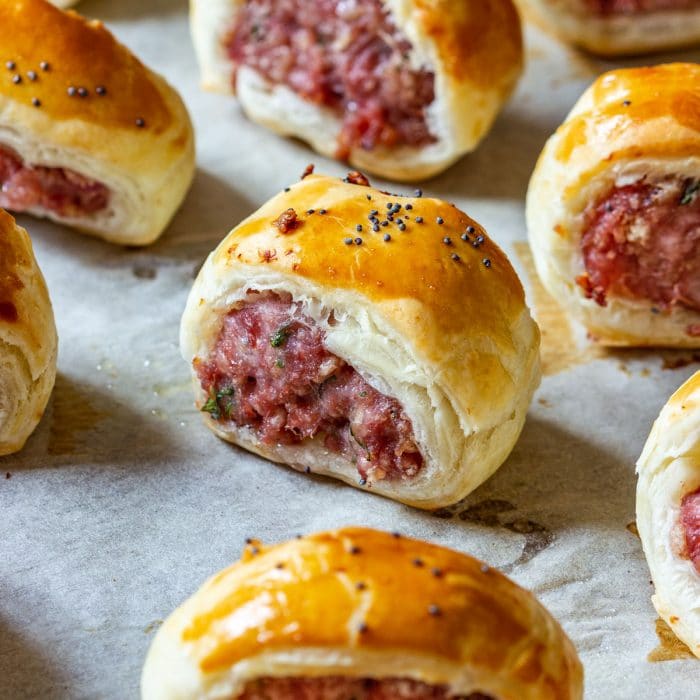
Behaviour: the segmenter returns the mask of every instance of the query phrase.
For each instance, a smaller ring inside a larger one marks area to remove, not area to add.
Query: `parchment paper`
[[[528,69],[517,93],[480,150],[425,186],[426,192],[455,202],[485,225],[518,266],[543,329],[546,376],[532,406],[522,437],[505,466],[453,513],[426,514],[330,481],[301,475],[235,449],[211,436],[193,407],[187,367],[177,351],[179,319],[195,273],[205,256],[234,224],[298,176],[310,160],[320,172],[342,174],[348,170],[244,120],[234,99],[201,93],[187,26],[185,0],[84,0],[79,9],[105,21],[123,41],[181,90],[198,129],[198,170],[193,189],[169,230],[157,244],[141,251],[115,247],[44,222],[20,217],[31,233],[52,294],[60,337],[59,375],[52,403],[35,435],[21,454],[0,460],[0,697],[5,698],[136,698],[144,654],[159,623],[207,577],[237,558],[248,535],[273,543],[301,533],[353,523],[395,529],[479,556],[535,592],[576,642],[586,668],[587,698],[698,698],[699,664],[668,638],[652,658],[674,659],[652,663],[647,656],[660,645],[648,571],[634,527],[634,467],[653,420],[669,395],[695,368],[683,365],[687,354],[642,352],[606,353],[589,347],[580,330],[573,329],[535,281],[525,239],[523,201],[529,176],[543,143],[595,75],[618,64],[583,59],[534,29],[528,29]]]

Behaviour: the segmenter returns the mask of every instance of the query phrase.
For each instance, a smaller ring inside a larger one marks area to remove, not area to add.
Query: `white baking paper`
[[[653,658],[670,657],[674,660],[652,663],[647,657],[660,645],[648,571],[634,527],[634,465],[653,421],[670,393],[693,372],[692,365],[667,370],[688,354],[641,352],[606,353],[589,347],[581,332],[569,330],[561,313],[532,278],[522,206],[529,177],[543,143],[596,74],[619,65],[580,57],[536,30],[528,29],[528,68],[519,90],[479,150],[425,186],[426,193],[453,201],[481,222],[506,250],[522,275],[537,315],[543,323],[546,376],[532,406],[521,440],[503,468],[451,515],[423,513],[328,480],[301,475],[248,454],[216,439],[204,426],[192,403],[187,367],[178,352],[178,324],[188,291],[203,259],[231,227],[315,162],[318,172],[343,174],[347,169],[244,120],[233,98],[201,93],[187,26],[186,0],[85,0],[78,9],[105,21],[123,41],[182,91],[198,130],[198,165],[194,186],[168,231],[156,245],[142,250],[115,247],[45,222],[20,217],[30,231],[54,301],[60,339],[59,374],[53,400],[37,432],[22,453],[0,460],[0,698],[137,698],[142,661],[158,624],[207,577],[237,558],[247,536],[274,543],[297,534],[354,523],[397,530],[477,555],[535,592],[571,635],[585,664],[587,699],[698,698],[699,663],[667,641]],[[699,53],[672,56],[697,60]]]

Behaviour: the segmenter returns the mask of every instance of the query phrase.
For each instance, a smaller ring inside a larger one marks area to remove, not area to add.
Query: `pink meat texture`
[[[609,296],[649,301],[660,312],[675,306],[681,306],[700,312],[700,193],[695,181],[670,179],[654,184],[643,181],[616,188],[586,210],[584,232],[581,243],[586,272],[579,282],[591,298],[603,306]]]
[[[249,293],[245,303],[225,316],[221,330],[208,359],[194,362],[203,388],[210,398],[204,408],[216,419],[252,428],[262,443],[269,445],[293,445],[321,435],[327,449],[345,456],[356,464],[360,477],[375,479],[412,477],[419,472],[423,461],[415,441],[411,422],[396,399],[386,396],[372,386],[353,368],[325,348],[323,331],[286,295]]]
[[[685,495],[682,500],[681,507],[681,524],[684,531],[686,548],[688,556],[693,563],[699,574],[700,572],[700,490]]]
[[[700,7],[700,2],[697,0],[586,0],[588,6],[594,13],[603,15],[618,14],[629,15],[646,13],[667,10],[678,10],[691,9]]]
[[[412,45],[397,28],[385,7],[379,0],[320,0],[310,3],[303,0],[248,0],[237,17],[236,26],[226,42],[229,55],[238,65],[252,68],[274,84],[285,85],[308,101],[330,108],[344,117],[339,156],[344,157],[353,146],[371,150],[378,146],[392,147],[400,145],[419,146],[436,141],[425,119],[425,110],[434,100],[434,75],[429,71],[412,67],[408,57]]]
[[[450,694],[445,687],[428,685],[420,682],[402,679],[384,679],[380,680],[356,679],[345,677],[327,677],[325,678],[271,678],[258,680],[250,684],[239,698],[243,700],[491,700],[488,696],[477,693],[457,696]]]
[[[71,170],[61,168],[25,165],[17,154],[8,148],[0,146],[0,207],[19,212],[38,207],[64,217],[76,218],[93,214],[105,208],[109,201],[109,190],[102,184],[87,178]]]

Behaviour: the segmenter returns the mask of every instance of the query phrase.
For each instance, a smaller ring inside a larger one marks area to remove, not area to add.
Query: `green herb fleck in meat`
[[[233,408],[233,398],[234,391],[233,387],[227,387],[227,388],[217,391],[217,401],[221,407],[223,405],[224,415],[229,419]]]
[[[221,414],[216,395],[211,394],[205,404],[202,406],[201,411],[209,413],[211,417],[215,420],[220,420]]]
[[[226,417],[229,418],[233,407],[233,402],[232,397],[235,391],[231,386],[217,391],[212,389],[206,403],[202,406],[201,411],[209,413],[214,420],[220,420],[223,407],[223,412]]]
[[[286,342],[290,334],[288,326],[284,326],[280,328],[271,336],[270,341],[272,347],[278,348],[283,346]]]
[[[696,193],[700,190],[700,181],[691,180],[686,184],[680,203],[682,205],[687,205],[693,202],[695,198]]]

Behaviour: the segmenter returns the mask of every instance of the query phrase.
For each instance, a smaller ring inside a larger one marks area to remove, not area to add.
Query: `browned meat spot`
[[[425,119],[425,108],[434,101],[434,75],[426,70],[413,68],[409,62],[410,42],[397,28],[383,3],[378,0],[314,0],[248,0],[240,11],[233,31],[227,41],[227,51],[237,65],[253,68],[273,84],[285,84],[305,99],[334,109],[343,116],[342,155],[356,145],[370,151],[377,146],[420,145],[435,142]]]
[[[293,208],[289,208],[280,215],[274,223],[280,232],[285,234],[294,230],[298,224],[297,214]]]
[[[18,318],[18,312],[16,306],[11,302],[4,301],[0,301],[0,320],[8,322],[13,323],[17,322]]]
[[[411,680],[401,679],[357,679],[346,677],[324,677],[322,678],[266,678],[254,681],[247,686],[239,700],[493,700],[488,696],[478,693],[474,693],[467,696],[451,694],[445,686],[434,686]]]
[[[207,360],[195,360],[196,372],[209,399],[203,409],[218,420],[252,428],[263,443],[289,445],[322,435],[327,448],[352,460],[363,478],[382,479],[414,476],[424,463],[415,441],[411,422],[396,399],[384,395],[362,378],[355,369],[328,351],[324,345],[324,332],[286,295],[248,293],[246,303],[226,315],[221,330]]]
[[[362,173],[358,171],[352,171],[346,176],[346,181],[349,183],[361,186],[365,186],[369,187],[370,183],[367,177]]]
[[[64,217],[78,217],[93,214],[105,208],[109,201],[109,191],[103,184],[89,179],[69,169],[26,165],[16,153],[7,147],[0,146],[0,207],[19,212],[25,211],[34,207],[40,207]]]
[[[604,306],[606,298],[615,297],[646,300],[659,310],[667,310],[674,306],[681,306],[700,312],[700,198],[698,184],[691,180],[670,179],[655,183],[642,181],[622,187],[617,187],[587,208],[581,245],[586,271],[584,278],[578,280],[589,296]]]
[[[604,15],[620,14],[627,15],[647,13],[669,10],[683,10],[696,8],[700,7],[700,2],[697,0],[586,0],[587,4],[591,11],[597,14]]]

